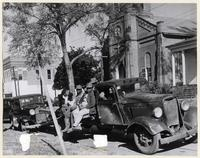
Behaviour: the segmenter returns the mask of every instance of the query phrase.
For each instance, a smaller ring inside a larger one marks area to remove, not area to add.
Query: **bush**
[[[157,94],[171,94],[172,93],[172,89],[171,85],[167,84],[162,85],[158,85],[158,83],[156,82],[150,82],[149,84],[149,88],[150,92]]]

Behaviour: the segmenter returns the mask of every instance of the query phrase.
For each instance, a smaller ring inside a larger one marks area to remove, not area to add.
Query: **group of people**
[[[83,117],[83,116],[95,113],[96,109],[95,108],[95,91],[94,87],[97,82],[96,78],[92,78],[90,82],[87,84],[85,88],[84,88],[80,85],[76,85],[76,88],[74,93],[68,90],[69,89],[64,89],[58,97],[62,111],[64,115],[65,128],[61,131],[63,132],[70,131],[74,129],[76,129],[81,130],[81,126],[80,123]],[[72,126],[71,128],[69,127]]]

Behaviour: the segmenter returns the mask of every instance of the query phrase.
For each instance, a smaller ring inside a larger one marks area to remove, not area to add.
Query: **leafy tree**
[[[143,5],[141,4],[120,3],[115,3],[113,4],[109,3],[106,3],[102,4],[98,4],[101,9],[95,16],[95,20],[94,20],[89,24],[88,25],[85,31],[93,40],[96,40],[96,44],[102,57],[102,61],[109,60],[110,62],[110,67],[112,72],[118,64],[119,65],[122,62],[125,57],[125,43],[126,39],[121,39],[117,36],[115,34],[114,29],[112,25],[114,23],[118,20],[120,16],[122,16],[127,13],[127,10],[132,9],[137,9],[138,13],[142,10],[141,6]],[[115,55],[109,57],[109,50],[108,52],[109,47],[108,43],[109,39],[108,35],[113,36],[118,39],[119,43],[118,44],[118,49],[115,54]],[[102,64],[101,76],[101,80],[103,80],[109,78],[108,76],[104,76],[105,74],[103,68],[104,65]]]
[[[75,84],[78,85],[76,84],[86,85],[90,80],[93,77],[99,73],[99,62],[96,60],[95,60],[93,56],[88,53],[89,54],[86,54],[82,55],[82,57],[76,60],[73,65],[73,69]],[[58,89],[69,88],[68,79],[67,72],[66,74],[66,69],[65,64],[63,59],[62,61],[58,67],[57,70],[56,74],[55,75],[53,88]],[[83,48],[79,48],[76,50],[75,50],[71,48],[71,50],[72,51],[68,52],[70,60],[77,56],[83,53],[84,52]]]
[[[78,22],[82,21],[83,22],[94,13],[98,12],[98,7],[96,7],[96,4],[82,3],[4,3],[4,17],[4,21],[6,25],[13,29],[13,32],[10,32],[13,38],[12,44],[11,48],[15,48],[15,50],[19,50],[19,48],[23,48],[21,49],[28,52],[26,53],[30,58],[30,63],[34,63],[33,60],[37,61],[38,54],[41,54],[41,60],[44,59],[43,61],[48,61],[44,57],[48,51],[46,49],[46,43],[52,50],[51,44],[48,43],[53,39],[59,41],[60,47],[60,51],[62,52],[69,81],[69,87],[73,92],[74,86],[74,79],[72,66],[73,62],[81,56],[81,55],[70,61],[67,49],[66,42],[66,33],[72,26],[77,26]],[[55,54],[59,52],[58,48],[57,50],[54,50]],[[12,14],[7,13],[7,15],[5,11],[12,13]]]
[[[46,64],[50,64],[58,57],[58,53],[54,53],[58,51],[58,43],[55,39],[55,35],[46,33],[46,28],[41,26],[35,22],[30,22],[30,20],[26,14],[22,14],[22,12],[17,10],[14,6],[10,5],[6,7],[12,8],[12,10],[7,12],[5,10],[4,15],[4,25],[8,28],[6,33],[10,35],[12,39],[10,45],[9,44],[9,49],[12,53],[12,55],[20,55],[26,57],[26,63],[29,67],[30,68],[34,67],[38,67],[38,60],[37,56],[39,53],[41,57],[40,66],[42,67],[46,65]],[[26,5],[27,7],[31,7],[32,6]],[[49,40],[49,39],[53,39],[54,40]]]

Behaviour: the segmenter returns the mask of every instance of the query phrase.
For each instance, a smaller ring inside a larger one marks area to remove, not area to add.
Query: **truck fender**
[[[151,117],[139,116],[141,117],[136,117],[132,124],[127,127],[127,134],[132,132],[137,126],[141,126],[145,128],[151,135],[155,135],[163,131],[168,131],[169,133],[169,131],[166,125],[157,119],[155,119]]]
[[[190,129],[196,127],[197,127],[197,107],[193,106],[191,107],[190,108],[190,109],[184,113],[184,118],[183,116],[184,123],[186,127],[186,128]]]

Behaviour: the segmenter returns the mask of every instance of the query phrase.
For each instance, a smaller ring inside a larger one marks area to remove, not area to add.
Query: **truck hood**
[[[145,93],[141,92],[143,93],[130,93],[124,96],[126,97],[123,98],[123,102],[126,101],[124,102],[129,103],[133,102],[133,100],[136,101],[144,102],[149,103],[158,102],[162,102],[163,98],[173,96],[169,94],[157,94]]]
[[[21,108],[25,109],[23,110],[28,109],[34,109],[38,107],[44,107],[44,103],[35,103],[33,104],[27,104],[22,106]]]

